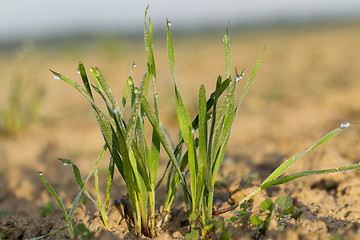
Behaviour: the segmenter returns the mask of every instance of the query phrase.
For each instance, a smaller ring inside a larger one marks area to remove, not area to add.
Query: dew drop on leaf
[[[173,24],[169,21],[167,22],[168,26],[171,26]]]
[[[40,171],[36,172],[41,176],[44,174]]]
[[[348,122],[345,122],[341,123],[340,127],[343,129],[349,127],[350,125],[350,123]]]
[[[133,67],[136,67],[137,66],[135,62],[133,62]]]
[[[54,79],[57,80],[61,80],[59,79],[61,78],[56,75],[54,75]]]
[[[237,82],[241,80],[243,77],[241,76],[237,76],[239,77],[235,77],[237,78],[235,79]]]

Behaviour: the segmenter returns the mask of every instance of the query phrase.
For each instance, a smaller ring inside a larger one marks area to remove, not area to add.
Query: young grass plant
[[[83,64],[79,63],[78,69],[84,84],[84,88],[74,81],[65,76],[53,71],[54,76],[68,83],[78,90],[90,103],[93,109],[101,130],[106,146],[110,153],[113,161],[120,173],[126,184],[131,205],[136,232],[139,236],[142,232],[145,236],[155,237],[155,192],[159,158],[160,154],[160,143],[163,145],[177,171],[181,172],[170,145],[160,125],[157,103],[157,95],[155,87],[156,75],[155,65],[152,47],[153,35],[151,20],[149,18],[149,30],[146,21],[147,10],[145,16],[145,44],[148,60],[144,75],[139,88],[135,88],[132,73],[128,80],[127,80],[121,105],[117,102],[110,87],[99,69],[95,67],[90,68],[95,84],[90,86]],[[105,114],[96,104],[92,92],[91,87],[100,95],[107,108],[110,119]],[[153,132],[150,145],[150,148],[146,142],[145,133],[145,122],[146,116],[153,126]],[[151,82],[154,105],[154,112],[147,101],[147,97],[151,79]],[[126,107],[130,107],[130,117],[125,120],[124,111]],[[180,178],[184,181],[182,175]]]
[[[177,113],[182,139],[187,148],[187,159],[190,176],[191,203],[190,213],[191,219],[199,219],[203,226],[206,220],[211,220],[212,216],[212,209],[215,179],[221,165],[229,138],[235,115],[243,99],[255,76],[263,56],[264,50],[261,53],[237,103],[236,102],[236,94],[239,80],[243,78],[244,69],[239,75],[236,70],[236,76],[233,80],[231,77],[231,68],[230,45],[228,33],[228,27],[224,36],[225,52],[226,78],[223,82],[221,76],[218,77],[214,94],[211,95],[212,104],[207,104],[205,87],[202,85],[199,91],[199,112],[197,118],[198,122],[198,139],[195,138],[195,129],[190,119],[189,114],[178,89],[175,75],[174,60],[174,54],[169,24],[167,26],[168,50],[170,66],[175,86],[175,94]],[[227,91],[224,98],[220,104],[219,100],[224,88]],[[207,128],[207,121],[210,120],[210,129]],[[195,227],[195,223],[193,220],[190,226]],[[198,151],[195,149],[198,145]]]
[[[83,64],[79,61],[78,70],[84,86],[63,75],[51,70],[55,78],[60,79],[70,84],[89,101],[98,122],[105,143],[93,168],[84,182],[77,166],[69,160],[61,159],[64,163],[72,165],[76,181],[81,190],[69,215],[62,206],[64,214],[69,223],[70,232],[73,234],[71,223],[72,214],[83,192],[100,210],[106,227],[106,217],[115,165],[124,180],[130,200],[136,234],[151,237],[156,237],[156,226],[159,226],[170,209],[179,185],[183,191],[185,201],[189,208],[189,217],[193,233],[198,236],[200,232],[198,227],[201,226],[201,236],[205,237],[207,229],[211,228],[213,216],[232,210],[252,197],[263,189],[293,180],[303,176],[341,171],[360,168],[360,164],[356,164],[334,169],[311,171],[279,177],[293,164],[306,153],[325,143],[350,125],[349,123],[344,123],[338,128],[326,135],[304,152],[289,159],[278,168],[253,192],[233,206],[223,210],[213,211],[214,186],[217,174],[220,169],[236,114],[260,66],[264,53],[263,49],[250,74],[238,99],[236,96],[240,81],[244,75],[244,69],[239,74],[235,68],[235,77],[230,76],[232,71],[230,48],[230,40],[227,26],[224,38],[225,50],[225,68],[226,78],[218,77],[216,83],[215,90],[208,99],[203,85],[199,89],[198,113],[192,121],[182,97],[176,80],[175,67],[175,58],[170,27],[171,23],[167,20],[167,46],[170,69],[173,80],[177,115],[180,132],[180,136],[176,145],[172,142],[160,120],[158,108],[156,85],[156,70],[153,49],[153,30],[150,17],[147,24],[147,10],[146,8],[144,33],[145,37],[145,48],[147,56],[147,63],[144,74],[139,87],[135,87],[135,83],[132,73],[135,64],[132,65],[130,77],[126,81],[120,104],[116,99],[110,87],[99,69],[95,67],[89,68],[95,84],[90,84]],[[106,206],[102,205],[98,186],[97,165],[106,149],[111,155],[106,192]],[[156,225],[155,218],[155,192],[165,178],[167,172],[166,197],[162,219]],[[161,145],[169,157],[169,163],[157,183],[160,152]],[[94,172],[95,178],[97,201],[92,198],[86,189],[86,182]],[[94,99],[93,91],[99,94],[106,106],[107,114],[100,109]],[[146,119],[151,123],[152,133],[150,141],[145,136],[145,123]],[[62,207],[61,201],[45,179],[39,174],[47,187]],[[190,176],[190,185],[186,183],[187,171]],[[127,119],[124,113],[127,108],[130,113]]]

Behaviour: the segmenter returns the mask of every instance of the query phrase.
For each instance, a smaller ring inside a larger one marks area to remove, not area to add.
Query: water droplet
[[[342,123],[341,123],[340,127],[343,129],[349,127],[351,124],[348,122],[344,122]]]
[[[138,91],[138,88],[135,88],[134,91],[134,93],[138,93],[139,89]]]
[[[63,161],[63,165],[66,166],[68,165],[68,163],[64,162]]]
[[[36,172],[41,176],[44,174],[40,171]]]
[[[135,62],[133,62],[133,67],[136,67],[137,66]]]
[[[238,82],[239,81],[244,77],[240,76],[237,76],[235,80]]]
[[[118,112],[120,111],[116,109],[112,111],[114,112],[114,114],[120,113]]]
[[[57,80],[61,80],[59,79],[61,78],[56,75],[54,75],[54,79]]]
[[[132,79],[130,77],[127,81],[127,83],[130,87],[132,84]]]
[[[78,72],[76,73],[80,75],[80,71],[79,70],[75,71]]]
[[[158,97],[158,93],[156,93],[155,95],[156,99]]]
[[[167,22],[168,26],[171,26],[173,24],[169,21]]]
[[[193,129],[192,128],[191,133],[194,133],[196,131]]]

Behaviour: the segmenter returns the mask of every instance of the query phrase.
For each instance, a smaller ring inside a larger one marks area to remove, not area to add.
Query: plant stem
[[[207,220],[211,220],[212,216],[213,199],[213,196],[214,192],[212,191],[213,192],[208,192],[207,205]]]
[[[155,191],[153,188],[149,193],[149,221],[150,233],[150,237],[154,237],[156,236],[155,227]]]

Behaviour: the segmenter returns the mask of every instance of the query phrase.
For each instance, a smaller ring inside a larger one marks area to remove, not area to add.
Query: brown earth
[[[220,184],[215,195],[215,208],[220,209],[240,200],[249,189],[241,179],[257,172],[259,177],[252,184],[258,184],[286,159],[304,150],[321,137],[344,122],[359,122],[360,114],[360,47],[359,23],[341,23],[335,24],[294,26],[285,28],[265,28],[254,30],[230,31],[233,66],[246,69],[247,76],[262,48],[266,45],[265,57],[259,72],[238,114],[228,146],[228,150],[218,177]],[[4,211],[0,217],[0,231],[5,239],[29,239],[55,231],[67,224],[60,209],[37,175],[37,171],[41,170],[69,210],[78,190],[70,167],[62,165],[58,157],[69,158],[79,166],[83,175],[87,175],[101,148],[103,141],[95,119],[85,99],[67,84],[54,80],[48,70],[50,68],[80,81],[76,71],[78,60],[82,60],[87,68],[94,65],[100,68],[116,93],[121,93],[124,82],[128,78],[131,62],[136,61],[135,79],[140,79],[145,65],[145,53],[140,39],[135,41],[119,40],[119,44],[114,46],[105,41],[84,46],[69,42],[58,47],[36,46],[24,56],[25,50],[4,53],[0,60],[2,89],[1,101],[6,103],[6,92],[15,74],[26,80],[46,86],[46,96],[38,119],[16,136],[0,136],[0,210]],[[249,214],[259,213],[259,204],[267,197],[273,200],[282,195],[288,195],[296,199],[295,208],[304,212],[299,218],[285,222],[285,230],[280,231],[273,221],[263,239],[360,239],[360,210],[359,206],[360,184],[358,171],[351,171],[303,178],[262,192],[255,196],[250,205]],[[178,36],[175,29],[173,33],[178,82],[184,98],[193,115],[196,110],[197,90],[203,83],[210,94],[218,75],[224,73],[222,33],[199,35]],[[359,162],[360,158],[360,129],[358,125],[353,125],[330,142],[300,159],[287,173],[310,170],[331,168]],[[123,219],[118,203],[112,205],[108,215],[109,230],[105,230],[99,214],[91,201],[80,204],[74,216],[74,223],[83,223],[96,234],[94,239],[136,239],[133,228],[129,228],[127,219]],[[157,65],[160,117],[175,137],[177,132],[172,83],[166,57],[166,44],[159,36],[155,36],[155,58]],[[167,224],[159,232],[159,239],[183,239],[188,230],[186,213],[182,207],[180,194],[173,206],[172,214]],[[259,236],[246,219],[228,225],[227,230],[232,233],[232,239],[255,239]],[[113,204],[127,193],[122,179],[116,174],[111,200]],[[58,209],[44,218],[40,217],[42,207],[51,200]],[[99,166],[102,187],[106,186],[107,156]],[[69,239],[68,230],[64,230],[48,239]],[[162,186],[157,195],[160,206],[164,190]],[[94,180],[88,183],[90,193],[94,194]],[[235,214],[227,213],[221,217],[226,220]],[[166,164],[166,158],[162,158],[161,172]]]

